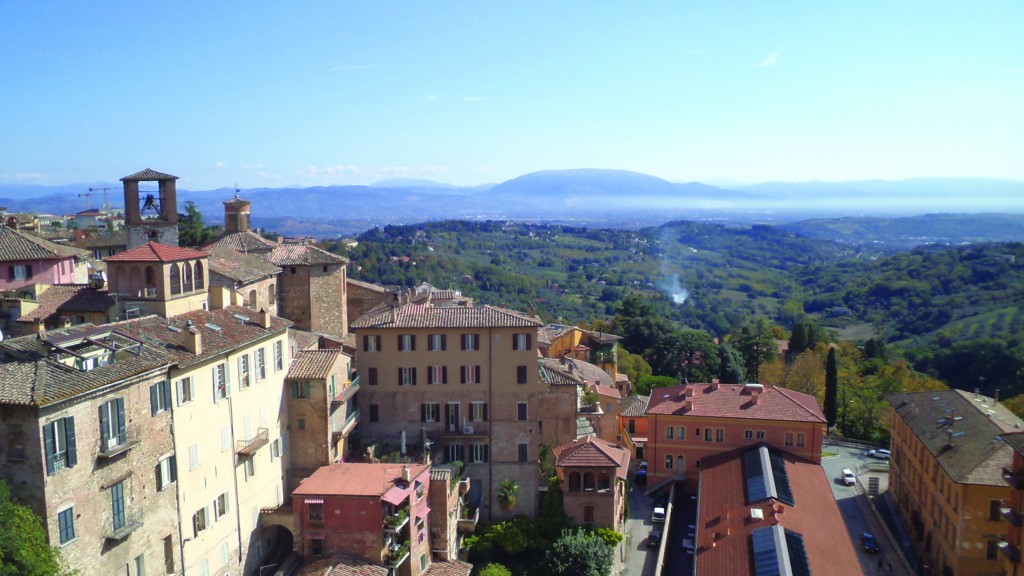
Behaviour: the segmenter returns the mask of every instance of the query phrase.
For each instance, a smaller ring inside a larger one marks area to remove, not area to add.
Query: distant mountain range
[[[501,219],[560,222],[609,227],[635,227],[678,219],[781,223],[807,219],[858,216],[904,216],[944,212],[974,213],[979,212],[1024,213],[1024,182],[968,178],[923,178],[899,181],[884,181],[769,183],[723,187],[694,182],[677,184],[649,175],[619,170],[582,169],[534,172],[494,185],[460,187],[427,180],[400,179],[383,181],[370,186],[335,186],[300,188],[264,188],[243,190],[242,196],[251,201],[254,224],[286,233],[303,233],[303,227],[320,236],[356,233],[376,225],[447,219]],[[9,210],[66,213],[85,209],[87,198],[80,196],[90,188],[102,189],[103,184],[48,186],[0,185],[0,204]],[[209,224],[221,221],[224,201],[234,195],[232,188],[203,191],[179,190],[179,208],[193,200]],[[122,204],[120,187],[110,190],[110,203],[115,206]],[[87,201],[93,208],[102,204],[102,192],[96,191]]]

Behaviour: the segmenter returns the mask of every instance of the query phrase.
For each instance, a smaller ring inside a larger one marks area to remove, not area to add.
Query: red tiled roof
[[[294,576],[387,576],[390,572],[387,568],[374,564],[366,558],[342,552],[328,558],[320,559],[305,563],[294,572]]]
[[[423,575],[425,576],[468,576],[473,569],[473,565],[465,562],[454,560],[456,561],[434,561]]]
[[[470,307],[455,306],[451,307],[433,307],[423,304],[409,304],[393,309],[389,308],[366,314],[352,323],[352,328],[441,328],[539,327],[543,324],[535,317],[511,310],[492,306]]]
[[[629,463],[629,452],[609,442],[593,436],[586,436],[558,446],[554,448],[555,462],[557,467],[616,467],[618,476],[624,479]]]
[[[660,414],[732,418],[811,422],[826,422],[824,415],[813,396],[786,389],[768,386],[757,396],[757,403],[753,403],[753,394],[758,393],[752,386],[721,384],[716,391],[711,384],[690,384],[656,389],[652,391],[647,414]],[[687,399],[683,393],[689,387],[694,395]],[[692,400],[692,408],[684,410],[685,400]]]
[[[301,483],[292,495],[325,495],[382,496],[396,484],[402,477],[403,464],[340,463],[321,467]],[[428,464],[409,464],[411,478],[415,479],[429,469]]]
[[[621,399],[621,393],[616,389],[612,387],[594,383],[591,386],[599,395],[604,396],[608,396],[617,399]]]
[[[298,352],[287,373],[287,379],[324,379],[328,377],[335,364],[341,357],[341,351],[337,349],[320,349],[316,350],[303,350]]]
[[[155,171],[149,168],[124,177],[119,180],[123,182],[132,181],[146,181],[169,180],[177,180],[179,177]]]
[[[269,262],[279,266],[343,265],[347,263],[348,259],[309,245],[299,244],[281,244],[275,246],[270,252],[264,256]]]
[[[750,504],[745,501],[746,495],[741,456],[750,448],[744,448],[701,459],[699,511],[701,515],[697,522],[696,574],[743,576],[754,575],[751,535],[755,529],[777,525],[802,535],[811,572],[815,576],[850,576],[863,574],[863,570],[831,490],[830,483],[821,466],[782,452],[795,503],[793,507],[771,500]],[[751,520],[751,509],[761,509],[763,520]]]
[[[28,323],[33,323],[37,320],[42,320],[46,325],[57,321],[57,315],[60,311],[73,312],[107,312],[116,305],[116,299],[105,290],[96,290],[88,285],[74,284],[59,284],[51,286],[40,294],[37,301],[38,308],[17,318],[15,322]]]
[[[207,252],[163,244],[152,241],[144,245],[115,255],[107,258],[106,262],[147,262],[151,261],[166,262],[208,257]]]

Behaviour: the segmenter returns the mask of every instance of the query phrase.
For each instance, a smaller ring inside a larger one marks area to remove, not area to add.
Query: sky
[[[0,184],[108,183],[147,167],[179,176],[179,187],[191,190],[371,183],[394,178],[428,179],[460,185],[500,182],[537,170],[596,168],[635,170],[672,181],[737,182],[978,177],[1024,180],[1024,1],[823,1],[558,2],[368,2],[327,1],[97,2],[2,2],[0,10]]]

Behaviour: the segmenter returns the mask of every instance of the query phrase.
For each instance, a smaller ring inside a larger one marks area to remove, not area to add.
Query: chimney
[[[720,387],[720,382],[718,378],[712,380],[711,385],[711,389],[714,390],[718,390]]]
[[[401,473],[402,480],[406,482],[406,483],[411,482],[411,471],[408,465],[403,465],[402,470],[402,475]]]
[[[995,404],[999,402],[999,397],[1000,389],[996,388],[994,392],[993,400]]]
[[[390,310],[390,322],[393,323],[397,323],[398,317],[397,312],[397,308],[393,305]]]
[[[691,385],[687,385],[684,389],[684,397],[687,398],[692,398],[694,393],[693,388]]]
[[[271,315],[266,308],[261,308],[258,313],[259,317],[259,325],[263,328],[268,330],[271,326]]]
[[[950,429],[947,429],[947,445],[951,447],[953,446],[953,431],[950,427]]]
[[[956,412],[955,408],[952,408],[951,411],[949,418],[951,425],[956,422]]]
[[[198,329],[191,325],[187,330],[184,331],[185,337],[185,346],[188,351],[197,356],[202,354],[202,336]]]
[[[759,392],[755,390],[751,390],[751,399],[750,401],[751,405],[757,405],[759,401]]]
[[[692,399],[688,399],[684,401],[683,410],[684,412],[688,412],[692,410]]]

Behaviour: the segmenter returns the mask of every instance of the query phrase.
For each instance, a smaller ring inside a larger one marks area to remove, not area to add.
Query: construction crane
[[[103,210],[104,214],[108,215],[110,210],[108,200],[109,187],[105,187],[101,189],[97,188],[91,188],[91,186],[88,190],[89,193],[96,192],[102,190],[103,194]]]
[[[90,198],[93,194],[93,188],[89,188],[87,192],[78,194],[79,197],[85,197],[86,204],[85,209],[87,212],[90,207]]]

